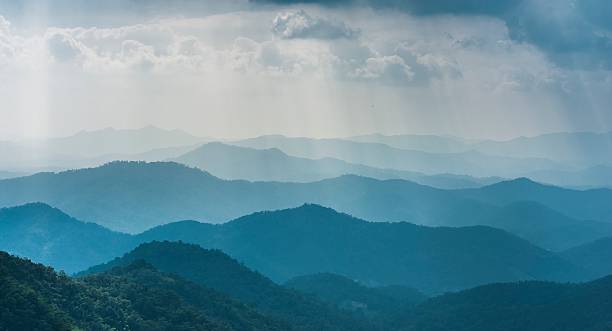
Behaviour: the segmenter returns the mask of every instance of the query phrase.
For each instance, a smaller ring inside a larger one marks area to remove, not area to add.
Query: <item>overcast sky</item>
[[[235,138],[275,133],[297,136],[330,137],[369,133],[430,133],[496,139],[558,131],[612,131],[612,1],[602,0],[464,0],[305,1],[192,0],[175,1],[113,0],[98,3],[85,0],[0,0],[0,139],[70,135],[78,131],[108,127],[133,128],[149,125],[182,129],[197,135]]]

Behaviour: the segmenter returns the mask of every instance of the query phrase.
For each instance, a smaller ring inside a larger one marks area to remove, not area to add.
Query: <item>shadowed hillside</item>
[[[281,287],[262,275],[252,271],[220,251],[203,249],[196,245],[173,242],[151,242],[140,246],[123,256],[103,265],[93,267],[82,274],[89,274],[108,270],[114,267],[128,265],[138,260],[144,260],[162,271],[176,274],[203,286],[211,288],[252,306],[265,315],[282,320],[302,330],[368,330],[367,323],[354,320],[348,315],[336,310],[331,307],[301,295],[297,292]]]
[[[288,325],[262,316],[252,309],[217,292],[200,286],[173,275],[161,273],[142,261],[137,261],[123,268],[114,269],[106,273],[75,280],[56,273],[50,268],[0,252],[0,330],[115,330],[119,329],[140,330],[209,330],[213,331],[288,330]]]
[[[431,299],[418,307],[413,311],[402,316],[395,324],[398,330],[441,331],[525,331],[558,330],[562,331],[585,330],[603,331],[612,329],[612,277],[607,277],[584,284],[565,284],[541,282],[525,282],[488,285]]]
[[[252,214],[222,225],[212,226],[195,222],[181,222],[158,227],[138,236],[140,241],[162,240],[182,240],[196,243],[204,247],[219,248],[275,280],[283,281],[296,276],[324,272],[338,273],[371,284],[402,284],[430,292],[439,292],[469,287],[490,282],[532,279],[567,280],[580,278],[581,271],[562,259],[506,232],[481,226],[461,228],[429,228],[406,223],[384,223],[368,222],[316,205],[305,205],[299,208]]]
[[[122,233],[111,231],[94,223],[84,223],[71,217],[57,209],[41,203],[33,203],[17,207],[0,209],[0,249],[16,255],[25,257],[67,272],[77,272],[95,264],[104,262],[125,252],[133,247],[133,240],[131,236]]]
[[[357,315],[375,319],[382,321],[394,315],[404,313],[410,310],[413,306],[426,300],[426,296],[418,291],[404,286],[400,286],[368,287],[355,281],[340,275],[327,273],[318,274],[295,277],[286,282],[285,286],[295,289],[301,292],[309,294],[334,305],[339,308],[352,312]]]

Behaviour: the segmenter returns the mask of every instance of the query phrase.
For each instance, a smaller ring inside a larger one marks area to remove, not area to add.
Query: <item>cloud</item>
[[[521,4],[515,14],[504,17],[509,29],[511,38],[518,41],[531,43],[543,49],[556,63],[565,67],[584,69],[593,69],[604,68],[612,71],[612,24],[606,23],[612,21],[612,9],[609,1],[597,1],[593,0],[585,1],[559,0],[555,1],[529,0]]]
[[[0,65],[4,61],[13,56],[15,51],[10,31],[10,23],[4,17],[0,16]]]
[[[82,46],[79,42],[74,39],[70,34],[60,30],[58,30],[47,34],[46,38],[46,45],[48,50],[50,54],[56,61],[61,62],[66,62],[73,61],[83,53]]]
[[[274,18],[272,30],[274,34],[282,38],[288,39],[301,38],[326,39],[338,39],[342,38],[351,39],[357,37],[359,33],[355,30],[348,27],[345,23],[311,16],[302,9],[297,11],[280,13]]]
[[[488,0],[430,0],[426,1],[420,0],[251,0],[251,2],[258,3],[274,3],[283,5],[298,4],[302,3],[323,5],[328,6],[369,6],[375,8],[388,8],[404,10],[419,15],[452,14],[498,14],[506,12],[522,2],[522,0],[498,0],[494,1]]]
[[[284,5],[305,3],[325,6],[350,7],[366,6],[371,8],[401,10],[417,16],[448,15],[487,15],[501,19],[506,23],[512,39],[519,42],[528,42],[542,49],[556,63],[564,67],[590,70],[601,68],[612,71],[612,2],[608,0],[557,0],[553,1],[547,0],[432,0],[428,1],[416,0],[254,0],[255,3],[274,3]]]
[[[456,60],[451,58],[447,55],[434,53],[425,51],[420,51],[417,46],[414,48],[404,43],[400,43],[395,49],[395,53],[403,60],[406,65],[410,66],[415,80],[424,83],[428,82],[432,79],[457,79],[462,77],[462,75],[460,67]]]
[[[374,10],[362,7],[332,8],[317,6],[252,6],[258,9],[196,17],[166,17],[161,11],[158,18],[139,19],[128,23],[111,20],[102,25],[65,23],[32,28],[19,21],[0,20],[0,76],[0,98],[10,117],[27,128],[30,119],[40,118],[37,123],[71,129],[79,125],[111,125],[147,122],[187,127],[205,134],[253,135],[271,132],[323,135],[354,134],[379,130],[387,133],[435,131],[456,134],[503,136],[573,128],[572,122],[586,130],[612,128],[609,109],[612,73],[598,67],[586,72],[552,62],[552,55],[567,47],[546,49],[530,34],[512,35],[516,30],[498,13],[483,16],[412,14],[405,10]],[[593,16],[588,23],[602,38],[606,37],[607,23]],[[19,133],[21,127],[4,125],[2,131]],[[568,26],[559,13],[550,12],[562,26]],[[577,43],[573,55],[588,47]],[[526,30],[533,30],[532,23],[522,20]]]
[[[392,55],[390,56],[384,56],[368,58],[365,62],[364,66],[356,69],[352,75],[355,77],[365,79],[367,80],[372,79],[380,80],[386,83],[393,84],[403,84],[412,81],[414,74],[410,66],[407,65],[402,58],[396,55]]]

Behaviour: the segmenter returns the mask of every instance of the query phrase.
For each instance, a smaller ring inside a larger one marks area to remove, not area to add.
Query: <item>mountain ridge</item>
[[[490,225],[510,230],[548,249],[560,250],[609,235],[607,222],[612,215],[612,190],[594,190],[580,191],[542,185],[524,180],[505,182],[477,189],[457,190],[442,190],[404,180],[378,180],[361,176],[348,175],[309,183],[252,182],[241,180],[223,180],[201,170],[167,162],[114,162],[100,167],[55,173],[47,173],[0,181],[0,208],[38,201],[57,207],[78,219],[91,221],[117,231],[137,233],[161,224],[188,219],[216,223],[224,222],[256,211],[292,208],[307,203],[315,203],[371,221],[402,221],[431,226],[447,226]],[[524,213],[509,219],[513,212],[506,206],[524,200],[535,202],[571,218],[563,218],[566,223],[570,222],[584,233],[582,239],[564,244],[554,232],[541,231],[537,236],[530,229],[530,223],[553,226],[551,222],[541,222],[532,214]]]
[[[251,268],[278,282],[300,275],[324,272],[343,274],[371,285],[405,285],[429,292],[437,292],[454,289],[460,289],[493,281],[506,281],[527,279],[571,280],[589,276],[580,267],[507,232],[483,226],[455,228],[445,227],[428,227],[405,223],[369,222],[313,204],[291,209],[254,213],[221,225],[186,221],[163,225],[137,235],[118,234],[104,229],[90,234],[79,230],[83,225],[76,220],[71,220],[72,227],[76,229],[38,226],[34,233],[18,228],[0,232],[0,248],[27,256],[39,262],[44,261],[54,266],[63,266],[69,272],[75,272],[121,255],[143,243],[164,240],[179,241],[222,250]],[[8,223],[0,220],[0,228],[6,230]]]

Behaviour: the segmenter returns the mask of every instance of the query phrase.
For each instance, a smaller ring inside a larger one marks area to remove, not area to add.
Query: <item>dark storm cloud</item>
[[[293,4],[303,3],[330,6],[356,5],[369,6],[376,8],[391,8],[407,10],[415,14],[424,15],[442,14],[446,13],[459,14],[501,14],[517,6],[523,0],[497,0],[493,1],[489,0],[300,0],[251,0],[251,2],[258,3]]]
[[[511,37],[515,40],[527,42],[536,45],[545,51],[558,64],[568,67],[595,69],[599,68],[612,69],[612,8],[612,2],[605,0],[585,0],[581,1],[565,0],[546,1],[542,0],[530,0],[523,3],[511,14],[503,17],[508,25]]]
[[[256,3],[272,3],[285,5],[302,3],[315,4],[326,6],[367,6],[378,9],[389,9],[402,10],[418,16],[449,14],[450,15],[486,15],[500,18],[506,22],[511,38],[516,41],[530,43],[545,51],[551,60],[564,67],[583,69],[612,69],[612,0],[494,0],[336,0],[251,0]]]

